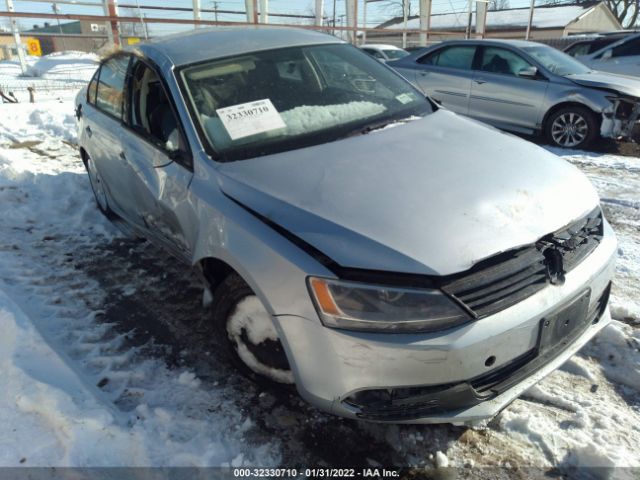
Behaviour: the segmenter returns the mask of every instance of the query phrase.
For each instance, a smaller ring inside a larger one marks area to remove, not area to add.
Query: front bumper
[[[602,304],[597,321],[588,326],[560,351],[546,357],[531,369],[539,342],[540,321],[586,290],[590,290],[588,312],[595,312],[613,277],[616,240],[609,226],[605,224],[605,233],[601,243],[588,257],[566,275],[564,284],[549,286],[521,302],[495,314],[455,329],[429,334],[388,334],[341,331],[324,327],[318,320],[286,315],[274,317],[292,366],[298,390],[303,398],[324,410],[340,416],[398,423],[469,423],[492,417],[525,391],[563,363],[610,321],[608,309]],[[354,395],[364,390],[422,389],[428,395],[436,393],[438,408],[421,408],[387,415],[372,415],[353,401]],[[474,379],[484,378],[505,371],[503,388],[490,394],[485,391],[480,402],[473,405],[464,402],[465,393],[458,387],[447,393],[446,388],[473,383]]]

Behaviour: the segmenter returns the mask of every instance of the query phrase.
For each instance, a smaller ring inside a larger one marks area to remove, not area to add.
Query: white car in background
[[[398,60],[410,54],[408,52],[401,48],[392,45],[380,44],[369,44],[367,45],[362,45],[360,48],[367,53],[371,55],[375,58],[379,60],[384,62],[394,60]]]
[[[640,33],[627,36],[616,42],[606,46],[586,55],[576,55],[575,58],[589,67],[599,71],[634,76],[640,76]]]

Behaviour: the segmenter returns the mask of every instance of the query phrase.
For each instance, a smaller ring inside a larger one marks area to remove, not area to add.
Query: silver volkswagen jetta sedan
[[[599,137],[614,138],[629,137],[640,113],[640,79],[592,70],[566,54],[546,45],[520,40],[465,40],[443,42],[388,64],[445,107],[502,129],[527,134],[544,133],[550,143],[562,147],[579,148],[587,146]]]
[[[202,30],[150,42],[106,58],[87,88],[77,98],[80,149],[99,208],[113,220],[158,243],[201,273],[212,302],[212,323],[231,361],[251,377],[277,383],[294,383],[303,397],[324,410],[346,417],[395,422],[469,422],[491,417],[572,355],[610,320],[607,305],[616,248],[615,236],[603,216],[594,187],[575,167],[534,145],[437,107],[395,72],[351,45],[321,33],[277,28]]]

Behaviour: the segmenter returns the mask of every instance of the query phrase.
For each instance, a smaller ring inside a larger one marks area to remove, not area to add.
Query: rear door
[[[415,82],[425,93],[442,105],[455,112],[462,114],[468,113],[470,91],[473,74],[472,66],[476,50],[476,45],[451,45],[431,52],[417,59]]]
[[[540,75],[535,78],[519,76],[519,72],[535,66],[513,50],[500,47],[488,46],[482,46],[479,54],[480,60],[478,64],[478,68],[474,73],[471,88],[471,96],[469,104],[469,115],[480,120],[502,128],[528,131],[536,128],[548,86],[548,81]]]
[[[125,200],[127,188],[126,166],[119,154],[121,150],[121,139],[124,85],[130,56],[125,53],[111,58],[104,62],[96,73],[95,79],[88,91],[87,103],[82,112],[84,133],[82,132],[85,149],[93,160],[102,178],[109,197],[109,204],[111,208],[122,216],[128,217],[127,205]]]
[[[121,132],[122,140],[120,157],[126,160],[127,174],[130,181],[130,188],[127,193],[127,203],[134,207],[136,223],[166,245],[174,254],[187,260],[192,250],[187,242],[185,232],[194,225],[192,208],[188,201],[188,190],[193,174],[192,157],[185,139],[183,128],[170,94],[158,70],[151,63],[138,59],[134,59],[126,91],[125,122],[127,127]]]

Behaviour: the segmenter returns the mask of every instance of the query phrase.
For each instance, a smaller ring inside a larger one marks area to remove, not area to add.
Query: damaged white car
[[[479,120],[505,130],[527,134],[544,134],[552,145],[570,148],[584,148],[600,137],[617,139],[629,137],[640,113],[640,80],[636,78],[593,70],[566,54],[546,45],[518,40],[470,40],[443,42],[389,64],[432,98],[450,110]]]
[[[305,399],[324,410],[347,417],[390,422],[469,422],[492,416],[565,361],[611,320],[607,306],[616,250],[616,238],[602,214],[595,189],[579,170],[538,146],[438,107],[392,70],[360,50],[331,36],[303,30],[264,28],[200,30],[146,43],[105,59],[90,84],[77,98],[80,149],[99,208],[110,218],[161,245],[200,272],[212,297],[212,325],[230,359],[251,378],[294,385]]]

